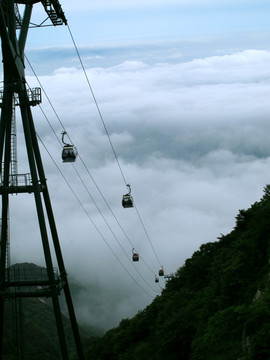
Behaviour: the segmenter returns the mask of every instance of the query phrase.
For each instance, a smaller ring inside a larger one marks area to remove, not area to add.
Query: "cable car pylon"
[[[0,123],[0,190],[1,200],[0,265],[0,358],[3,358],[4,317],[6,300],[28,297],[46,297],[51,298],[52,302],[59,342],[59,346],[62,360],[68,360],[69,356],[59,300],[60,293],[63,289],[73,333],[78,359],[84,360],[83,352],[67,276],[48,190],[32,114],[30,107],[41,103],[41,96],[40,89],[27,89],[24,68],[24,51],[33,5],[39,2],[43,5],[47,18],[38,27],[42,26],[48,18],[54,26],[68,23],[58,0],[0,0],[0,34],[1,38],[4,81],[4,89],[0,93],[1,118]],[[30,280],[18,273],[15,280],[11,267],[7,267],[8,235],[8,218],[13,216],[9,212],[9,204],[10,194],[32,194],[34,198],[46,266],[45,273],[41,271],[40,276]],[[11,173],[12,144],[11,140],[12,126],[12,106],[15,98],[20,110],[30,173],[23,175],[23,182],[17,182],[19,175]],[[53,264],[51,251],[54,251],[58,268],[56,272]],[[23,18],[21,18],[18,5],[24,6]],[[49,244],[49,234],[51,238],[53,246]],[[17,29],[20,31],[17,38]]]

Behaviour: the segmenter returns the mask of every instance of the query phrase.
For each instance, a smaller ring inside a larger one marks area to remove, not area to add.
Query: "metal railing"
[[[9,178],[9,185],[12,186],[31,186],[32,184],[32,180],[31,175],[30,173],[26,173],[24,174],[18,174],[10,175]],[[4,180],[4,173],[1,174],[0,182],[0,186],[3,186]]]

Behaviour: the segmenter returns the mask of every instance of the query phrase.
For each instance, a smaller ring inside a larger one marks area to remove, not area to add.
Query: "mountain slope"
[[[8,360],[20,359],[43,360],[59,360],[59,343],[54,313],[51,298],[18,298],[16,299],[5,301],[5,313],[3,345],[3,359]],[[41,271],[46,270],[34,264],[26,263],[12,265],[11,269],[16,269],[10,274],[18,274],[20,270],[29,278],[34,279],[39,276]],[[69,318],[63,314],[62,318],[65,331],[68,350],[72,359],[72,354],[76,353],[72,329]],[[92,334],[99,334],[94,329],[79,327],[82,342],[85,348],[90,343]],[[62,309],[65,302],[62,295],[60,299]],[[78,290],[79,285],[74,285],[74,289]],[[71,282],[71,291],[73,290],[73,286]]]
[[[202,245],[199,250],[194,253],[176,273],[173,279],[168,282],[161,296],[157,297],[146,309],[138,313],[134,318],[122,320],[118,327],[107,332],[102,338],[96,339],[92,346],[87,350],[87,359],[98,360],[165,360],[226,360],[230,359],[247,360],[270,360],[270,354],[270,273],[269,269],[270,241],[270,185],[264,188],[264,195],[261,201],[255,203],[247,210],[240,210],[236,218],[236,226],[229,235],[219,237],[218,241]]]

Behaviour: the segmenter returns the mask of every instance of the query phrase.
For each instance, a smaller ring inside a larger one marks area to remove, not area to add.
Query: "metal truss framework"
[[[44,22],[49,19],[54,26],[68,23],[58,0],[0,0],[0,34],[1,38],[4,81],[4,88],[0,95],[1,118],[0,123],[0,192],[2,204],[1,211],[0,256],[0,358],[2,358],[3,344],[5,301],[9,299],[19,299],[23,297],[31,297],[42,296],[51,298],[53,306],[60,347],[61,356],[63,360],[69,359],[59,300],[60,291],[63,290],[71,323],[78,356],[80,360],[84,359],[80,338],[64,263],[61,250],[41,157],[31,111],[31,107],[40,103],[41,99],[40,89],[28,90],[26,86],[24,67],[24,51],[33,5],[38,2],[42,3],[47,17]],[[31,193],[34,197],[46,265],[45,274],[34,279],[24,278],[19,275],[14,276],[7,262],[8,234],[9,202],[9,196],[15,193]],[[12,121],[15,97],[20,110],[30,171],[30,174],[12,174],[12,155],[14,151],[12,147]],[[52,240],[54,253],[57,261],[58,271],[54,270],[49,240],[49,234]],[[18,5],[24,6],[24,13],[21,18]]]

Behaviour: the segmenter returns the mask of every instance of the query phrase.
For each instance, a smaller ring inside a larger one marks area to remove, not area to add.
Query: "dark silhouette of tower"
[[[0,184],[1,206],[0,261],[0,357],[2,359],[5,304],[7,300],[17,301],[25,297],[46,297],[52,299],[53,308],[60,347],[60,352],[63,360],[69,359],[59,300],[60,291],[64,292],[67,307],[70,319],[77,351],[78,359],[84,359],[80,338],[67,277],[48,190],[31,110],[31,106],[41,103],[41,92],[39,88],[27,89],[24,68],[24,51],[33,5],[40,2],[44,8],[46,19],[38,27],[42,26],[47,20],[54,26],[68,23],[58,0],[0,0],[0,31],[2,51],[4,86],[0,93],[1,120],[0,125]],[[15,270],[9,265],[9,199],[11,194],[28,194],[34,198],[43,249],[46,267],[37,272],[34,277],[27,275],[19,269]],[[17,104],[20,110],[30,172],[26,174],[16,174],[16,147],[14,139],[16,135],[15,118],[15,108]],[[57,262],[57,270],[53,267],[52,256],[52,250]],[[24,6],[24,12],[22,17],[19,10]]]

